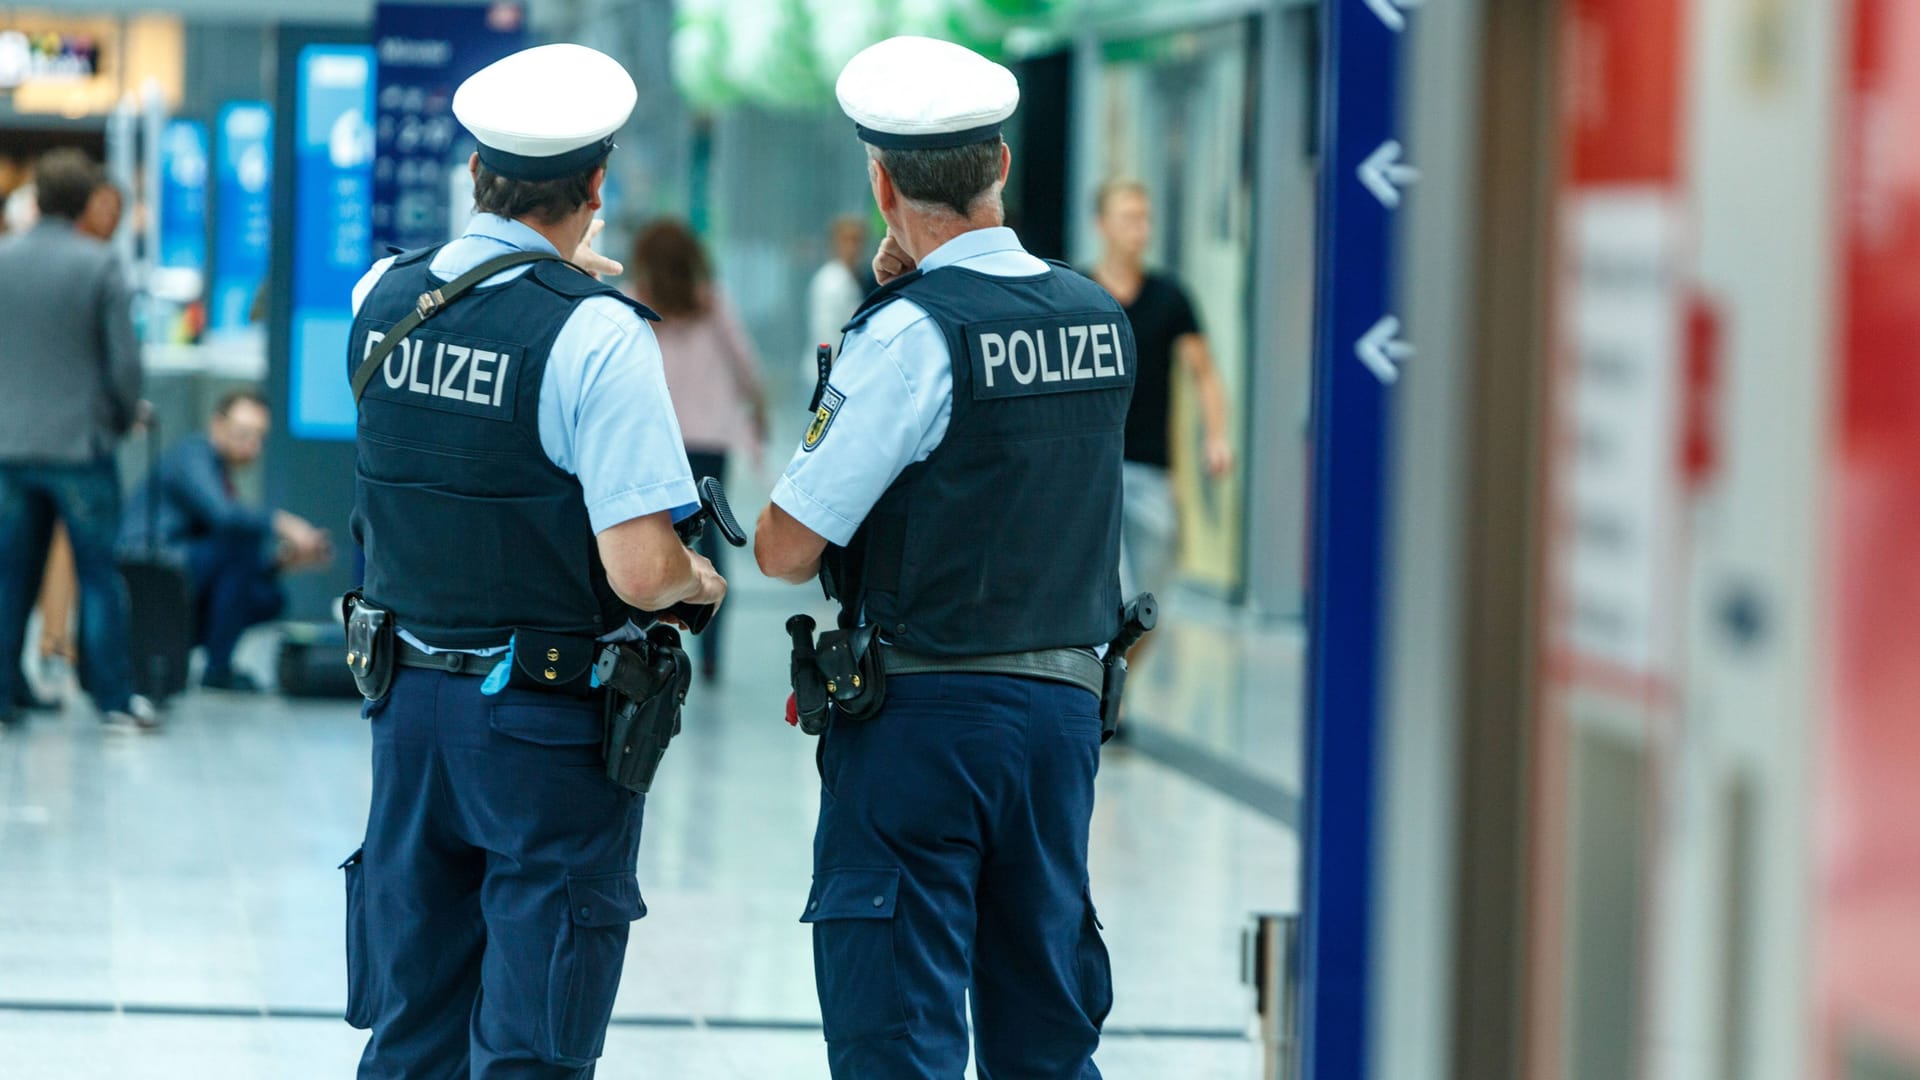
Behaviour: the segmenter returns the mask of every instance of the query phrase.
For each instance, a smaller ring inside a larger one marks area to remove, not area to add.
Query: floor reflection
[[[358,843],[368,798],[368,735],[352,705],[195,694],[176,701],[166,735],[136,738],[103,732],[84,705],[0,736],[0,1052],[8,1077],[313,1077],[346,1075],[363,1037],[336,1020],[344,1002],[340,860]],[[697,692],[648,808],[639,875],[651,912],[634,932],[606,1061],[609,1074],[677,1077],[824,1076],[807,931],[796,921],[807,890],[817,789],[812,742],[781,722],[786,664],[780,623],[809,593],[747,583],[737,590],[725,682]],[[1250,912],[1291,908],[1300,860],[1292,831],[1132,749],[1112,748],[1103,760],[1090,866],[1116,969],[1117,1003],[1100,1059],[1108,1077],[1251,1077],[1258,1056],[1246,1037],[1253,999],[1240,982],[1239,936]],[[1295,783],[1297,766],[1277,759],[1298,733],[1293,711],[1299,652],[1278,635],[1248,643],[1229,626],[1178,622],[1137,691],[1140,714]]]

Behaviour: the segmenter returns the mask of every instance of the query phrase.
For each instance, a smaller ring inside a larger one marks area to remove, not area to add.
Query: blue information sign
[[[267,273],[272,231],[271,198],[272,176],[272,110],[262,102],[231,102],[222,108],[217,120],[216,201],[214,240],[214,274],[209,294],[209,328],[216,331],[247,327],[256,295]]]
[[[450,109],[453,93],[466,76],[525,46],[525,16],[521,3],[428,4],[387,2],[376,8],[374,38],[377,61],[377,160],[374,176],[373,228],[376,244],[410,248],[445,242],[469,206],[464,196],[456,200],[455,189],[462,189],[474,141],[455,121]]]
[[[1323,150],[1319,197],[1315,385],[1314,581],[1310,617],[1308,796],[1304,826],[1302,1075],[1309,1080],[1363,1080],[1369,1073],[1371,975],[1376,971],[1373,932],[1379,761],[1378,746],[1390,403],[1389,396],[1412,349],[1399,338],[1400,322],[1392,313],[1395,272],[1393,215],[1414,172],[1402,160],[1396,122],[1401,38],[1417,0],[1324,0]]]
[[[166,269],[184,269],[204,272],[207,260],[207,188],[209,168],[206,127],[202,122],[190,120],[172,120],[165,125],[161,143],[160,240],[157,264]]]
[[[356,415],[346,372],[346,351],[351,322],[351,290],[373,261],[370,225],[374,147],[373,114],[373,50],[368,46],[312,45],[300,51],[296,80],[295,157],[289,384],[289,429],[299,438],[352,439]]]

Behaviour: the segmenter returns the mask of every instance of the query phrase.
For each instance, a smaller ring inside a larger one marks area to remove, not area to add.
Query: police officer
[[[498,686],[509,643],[528,629],[591,640],[634,636],[633,610],[658,611],[678,602],[719,603],[726,585],[708,561],[683,547],[671,525],[698,501],[645,308],[563,261],[517,265],[448,302],[384,358],[360,398],[353,533],[366,555],[365,603],[390,612],[398,633],[391,689],[366,707],[373,731],[373,791],[364,847],[348,860],[349,1023],[371,1030],[359,1077],[589,1077],[602,1050],[631,923],[646,913],[635,877],[643,798],[605,779],[601,759],[602,710],[595,697]],[[611,57],[577,45],[549,45],[508,56],[459,87],[451,109],[481,145],[471,161],[476,211],[464,235],[442,246],[380,261],[357,286],[348,371],[355,371],[390,329],[466,272],[514,252],[590,255],[587,245],[613,139],[637,101],[633,80]]]
[[[826,569],[848,624],[876,625],[885,675],[884,705],[864,720],[837,711],[823,737],[814,880],[803,921],[811,924],[828,1055],[835,1077],[959,1078],[970,1056],[964,1005],[970,994],[980,1077],[1097,1078],[1091,1058],[1112,999],[1109,969],[1088,889],[1087,845],[1101,735],[1097,649],[1119,631],[1118,557],[1122,439],[1135,362],[1122,309],[1088,278],[1029,255],[1003,220],[1001,192],[1011,158],[999,130],[1018,102],[1011,72],[955,44],[904,36],[860,52],[838,78],[837,97],[867,148],[872,191],[889,230],[873,266],[882,284],[853,317],[814,419],[758,524],[755,555],[763,572],[799,583]]]

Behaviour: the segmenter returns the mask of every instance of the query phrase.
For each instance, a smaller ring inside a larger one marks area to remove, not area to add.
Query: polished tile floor
[[[363,1037],[337,1020],[344,1002],[340,860],[357,845],[368,797],[368,735],[353,705],[196,693],[173,702],[170,729],[154,737],[104,732],[83,703],[0,735],[0,1078],[314,1078],[349,1076]],[[807,932],[796,921],[806,893],[817,788],[810,741],[780,722],[786,661],[779,624],[808,594],[760,584],[736,590],[726,679],[699,690],[648,807],[639,874],[651,914],[635,928],[602,1077],[824,1077]],[[1247,1037],[1253,997],[1240,982],[1240,932],[1253,912],[1291,909],[1299,864],[1292,831],[1136,751],[1111,748],[1102,764],[1091,869],[1116,969],[1117,1002],[1098,1061],[1109,1078],[1253,1078],[1259,1050]],[[1285,691],[1297,653],[1283,638],[1218,648],[1237,631],[1198,624],[1169,634],[1161,671],[1142,680],[1157,723],[1170,721],[1231,754],[1285,757],[1298,726]],[[1297,778],[1297,763],[1277,760],[1275,777]],[[256,662],[271,641],[250,641]]]

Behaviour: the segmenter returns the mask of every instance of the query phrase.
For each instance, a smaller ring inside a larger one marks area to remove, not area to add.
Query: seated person
[[[151,516],[159,530],[158,547],[178,558],[188,571],[195,607],[196,643],[207,648],[203,685],[211,688],[252,691],[260,689],[251,677],[232,669],[232,655],[243,630],[276,617],[286,602],[278,578],[281,571],[324,565],[333,558],[329,534],[287,511],[246,506],[237,499],[231,473],[257,460],[271,425],[270,407],[255,390],[232,390],[220,399],[206,434],[184,438],[163,455],[152,477],[133,495],[123,519],[122,549],[138,551],[151,549],[146,532]],[[148,500],[158,499],[157,512],[150,512]]]

